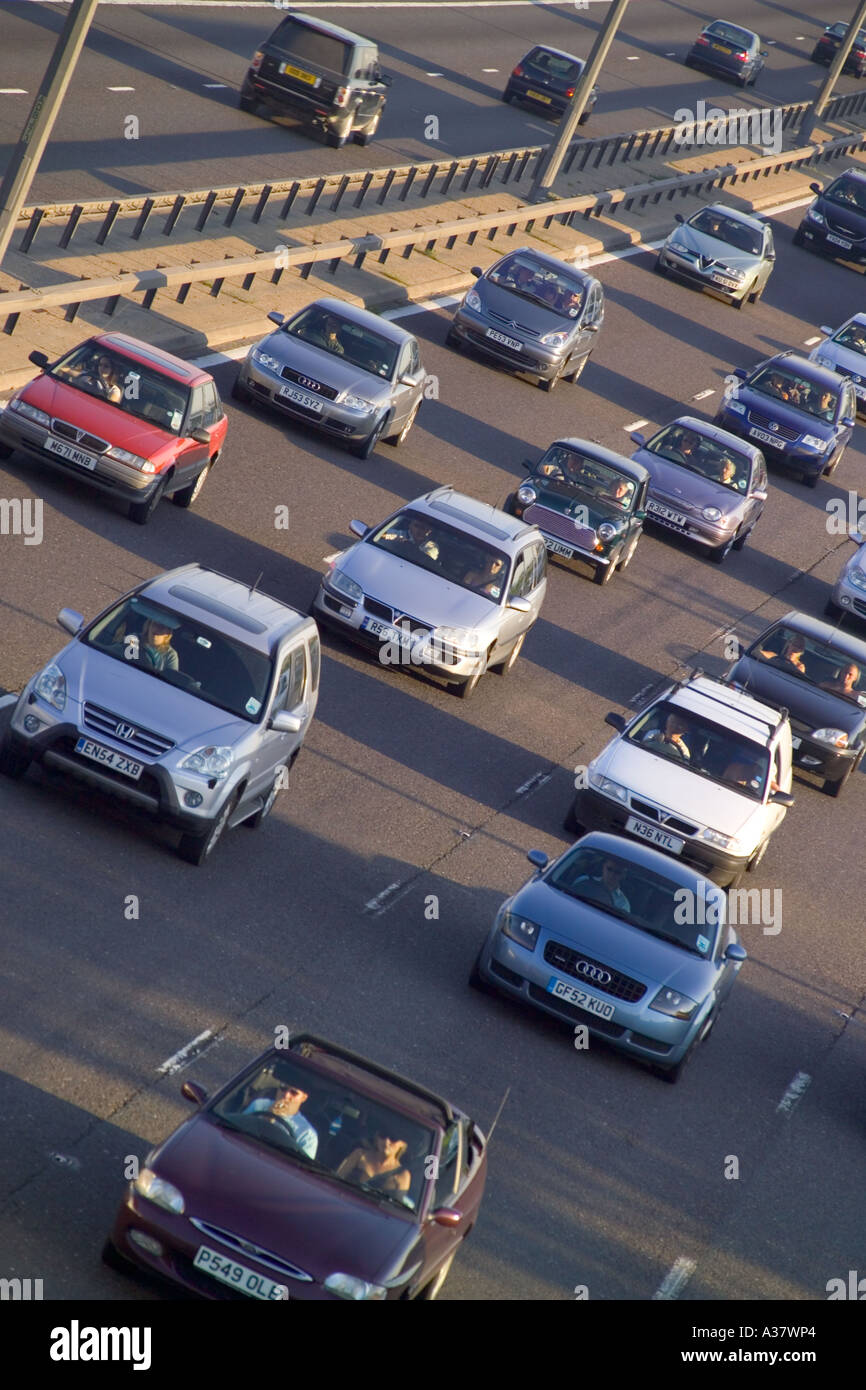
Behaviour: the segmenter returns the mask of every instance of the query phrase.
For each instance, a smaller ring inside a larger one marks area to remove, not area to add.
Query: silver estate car
[[[481,352],[513,370],[535,376],[540,387],[551,392],[561,379],[577,382],[593,350],[604,319],[604,293],[599,281],[565,262],[527,247],[508,253],[485,272],[474,266],[470,272],[478,278],[476,285],[466,293],[446,334],[446,344],[456,348],[466,346]]]
[[[772,271],[776,256],[771,225],[760,218],[721,204],[713,204],[702,208],[687,220],[679,213],[674,216],[678,225],[660,248],[654,267],[659,274],[671,274],[731,303],[740,310],[747,300],[753,303],[760,299]]]
[[[265,403],[338,439],[360,458],[369,458],[381,438],[395,446],[405,442],[420,408],[426,378],[416,337],[387,320],[339,300],[326,298],[315,301],[288,319],[274,310],[267,316],[278,328],[251,348],[232,387],[232,396],[241,403]]]
[[[834,585],[825,607],[825,613],[833,619],[838,619],[841,614],[849,614],[861,622],[866,622],[866,537],[860,531],[851,531],[848,538],[857,546],[857,550],[846,561]]]
[[[546,589],[546,551],[541,531],[493,507],[443,486],[409,503],[375,528],[353,520],[349,529],[362,539],[333,560],[313,604],[320,623],[377,652],[381,663],[420,668],[457,687],[464,698],[471,696],[484,672],[495,667],[504,675],[514,667],[527,633],[539,615]]]
[[[851,379],[855,389],[857,414],[861,416],[866,414],[866,313],[857,313],[835,330],[825,325],[820,330],[827,336],[809,353],[809,359]]]
[[[225,829],[241,823],[256,828],[270,812],[312,720],[318,698],[320,647],[316,622],[286,604],[199,565],[189,563],[138,586],[87,624],[79,613],[64,607],[57,621],[74,639],[27,683],[18,700],[0,750],[0,773],[19,779],[33,761],[80,780],[181,831],[179,855],[192,864],[204,863]]]

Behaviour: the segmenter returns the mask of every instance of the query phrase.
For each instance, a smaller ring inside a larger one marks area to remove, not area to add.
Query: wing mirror
[[[356,519],[352,519],[349,524],[349,529],[350,533],[360,538],[366,537],[370,528],[365,523]]]
[[[611,726],[619,732],[624,732],[626,725],[625,719],[621,714],[614,712],[609,712],[605,717],[605,723]]]
[[[41,351],[35,350],[29,353],[28,360],[40,368],[48,367],[49,361],[48,355]]]
[[[546,867],[549,861],[547,854],[539,850],[530,850],[527,855],[528,861],[536,868],[540,871]]]
[[[751,494],[752,498],[759,501],[766,501],[768,497],[767,491],[760,489],[754,489]]]
[[[864,544],[864,539],[866,539],[860,531],[852,531],[848,533],[848,539],[852,542],[859,546]]]
[[[646,436],[640,431],[631,432],[630,438],[633,443],[639,447],[642,447],[646,441]]]
[[[273,715],[269,722],[270,729],[279,733],[299,733],[303,726],[303,720],[296,715],[286,710],[280,710]]]
[[[724,953],[724,959],[733,962],[744,962],[748,957],[746,950],[739,942],[729,944]]]
[[[748,373],[746,369],[742,368],[735,368],[732,373],[732,376],[739,381],[746,381],[748,377]]]
[[[268,313],[267,318],[278,326],[282,326],[284,322],[284,315],[277,311],[272,311]]]
[[[848,416],[843,418],[842,422],[841,422],[844,427],[851,428],[855,427],[856,421],[854,417]]]
[[[484,273],[481,267],[474,266],[470,268],[470,273],[477,278],[481,278]]]
[[[181,1087],[181,1093],[184,1098],[195,1103],[200,1106],[206,1103],[208,1098],[208,1094],[204,1088],[197,1083],[192,1081],[185,1081]]]
[[[57,619],[58,625],[65,631],[74,636],[80,631],[84,624],[84,620],[83,615],[72,609],[64,607],[58,614]]]
[[[192,440],[201,444],[210,445],[210,436],[207,430],[203,429],[195,429],[189,436]]]
[[[532,613],[532,605],[529,600],[521,596],[514,596],[508,600],[507,607],[511,610],[521,613],[528,614]]]
[[[834,329],[826,325],[821,325],[820,330],[824,335],[828,337],[832,337],[835,331]],[[32,360],[32,354],[31,357]]]
[[[770,804],[777,804],[789,807],[795,805],[795,797],[790,793],[782,791],[772,792],[769,798]]]
[[[441,1207],[433,1211],[431,1220],[437,1225],[445,1227],[453,1228],[459,1225],[463,1218],[462,1213],[454,1208],[445,1207]]]
[[[823,191],[822,185],[816,182],[812,182],[809,186],[811,191],[817,195],[820,195]]]
[[[679,224],[683,224],[685,221],[684,215],[678,211],[674,216],[674,220]]]

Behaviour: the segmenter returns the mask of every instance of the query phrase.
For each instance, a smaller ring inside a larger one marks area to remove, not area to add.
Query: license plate
[[[486,331],[486,336],[497,342],[507,346],[518,351],[522,350],[523,344],[519,341],[511,338],[495,330],[488,328]]]
[[[419,635],[407,630],[402,630],[373,618],[365,617],[362,622],[362,628],[385,641],[399,645],[402,649],[409,650],[419,639]]]
[[[855,385],[855,393],[859,399],[866,399],[866,386],[860,385]]]
[[[45,448],[52,452],[89,470],[95,470],[97,463],[96,457],[59,440],[49,437],[45,442]]]
[[[283,62],[279,67],[280,73],[296,79],[314,87],[319,85],[321,79],[314,74],[304,70]]]
[[[725,54],[729,55],[733,52],[731,48],[722,44],[714,43],[712,46],[715,50]]]
[[[798,749],[801,745],[802,739],[798,736],[792,736],[791,740],[793,749]]]
[[[844,249],[850,250],[853,244],[851,240],[845,239],[828,232],[826,235],[826,240]]]
[[[139,779],[144,769],[144,765],[85,737],[80,737],[75,744],[75,751],[134,780]]]
[[[316,397],[299,390],[292,386],[285,385],[279,388],[279,396],[290,400],[316,412],[321,413],[323,409],[323,402]]]
[[[545,536],[544,543],[547,551],[561,557],[570,559],[574,557],[574,550],[561,542]]]
[[[608,1020],[613,1019],[615,1012],[614,1006],[592,995],[581,989],[576,988],[554,976],[549,980],[546,990],[555,996]]]
[[[749,431],[750,436],[779,450],[784,450],[785,446],[785,441],[780,439],[776,436],[753,426]]]
[[[644,822],[632,816],[626,821],[626,831],[636,835],[675,854],[680,854],[683,848],[684,841],[669,834],[659,827]]]
[[[646,503],[648,513],[652,515],[659,516],[673,524],[683,527],[687,525],[688,519],[685,515],[677,512],[671,508],[651,500]]]
[[[528,98],[541,102],[545,104],[550,104],[551,100],[550,96],[543,94],[532,89],[528,89],[526,94]]]
[[[225,1284],[238,1289],[250,1297],[265,1301],[285,1301],[289,1295],[286,1286],[276,1283],[266,1276],[259,1274],[205,1246],[200,1246],[193,1261],[195,1267],[203,1270],[216,1279]]]
[[[709,279],[714,283],[724,287],[733,289],[739,287],[739,281],[730,278],[717,273],[712,273]]]

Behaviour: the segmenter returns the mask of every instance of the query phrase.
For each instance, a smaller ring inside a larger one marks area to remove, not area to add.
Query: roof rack
[[[778,718],[774,721],[755,713],[746,712],[748,717],[765,725],[774,733],[789,719],[789,710],[785,707],[780,707]],[[729,690],[735,690],[744,694],[750,694],[745,685],[733,682],[717,682]],[[697,677],[706,675],[701,668],[695,668],[691,677],[677,683],[676,689],[681,688]],[[706,698],[721,704],[727,703],[720,696],[706,691],[696,692]],[[711,677],[707,679],[715,679]]]
[[[437,1094],[399,1074],[356,1053],[319,1036],[309,1033],[302,1033],[290,1037],[289,1051],[299,1050],[303,1044],[310,1044],[335,1057],[354,1064],[368,1072],[412,1092],[416,1096],[433,1104],[442,1112],[448,1125],[453,1122],[454,1116],[450,1104]]]

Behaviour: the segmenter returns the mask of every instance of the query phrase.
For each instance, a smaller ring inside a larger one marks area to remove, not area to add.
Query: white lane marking
[[[696,394],[692,398],[693,400],[698,401],[706,398],[716,393],[713,388],[708,388]]]
[[[627,55],[626,61],[639,61],[639,55]]]
[[[813,346],[822,341],[821,335],[808,338],[804,340],[804,345],[809,346]]]
[[[665,56],[670,57],[677,56],[676,52],[674,51],[670,51],[665,54]]]
[[[335,9],[344,10],[435,9],[441,6],[442,0],[403,0],[398,4],[390,3],[386,0],[307,0],[304,6],[305,11]],[[448,8],[507,8],[526,7],[540,8],[562,4],[562,0],[449,0]],[[103,4],[119,6],[132,6],[202,8],[227,8],[225,0],[102,0]],[[274,8],[273,0],[235,0],[230,8]],[[607,4],[610,0],[581,0],[587,4]],[[30,0],[31,3],[56,3],[56,0]]]
[[[189,1043],[157,1068],[157,1075],[171,1075],[184,1067],[195,1056],[204,1050],[204,1045],[215,1036],[211,1030],[205,1030]]]
[[[485,73],[498,73],[500,69],[496,68],[484,68],[481,70]]]
[[[629,432],[637,430],[648,423],[648,419],[642,418],[629,423],[623,426],[624,431]]]
[[[0,697],[0,709],[16,703],[19,697],[19,693],[10,693]]]
[[[207,89],[226,89],[227,84],[217,83],[205,83],[204,86]]]
[[[663,1300],[672,1300],[678,1297],[679,1293],[694,1273],[696,1266],[695,1262],[684,1257],[679,1257],[674,1264],[657,1290],[652,1296],[652,1301]]]
[[[403,885],[400,881],[396,881],[388,885],[388,886],[364,905],[364,912],[368,914],[379,913],[388,899],[392,897]]]
[[[27,89],[11,88],[0,88],[0,94],[27,94]]]
[[[629,706],[635,706],[641,702],[653,688],[656,682],[651,682],[644,685],[640,690],[630,697],[628,702]]]
[[[520,795],[526,793],[529,789],[539,787],[545,784],[550,778],[552,774],[540,770],[521,786],[517,788],[515,794]]]
[[[442,72],[430,71],[424,74],[431,77],[441,77],[444,75]]]
[[[135,88],[131,86],[108,86],[107,90],[112,92],[119,93],[133,92]]]
[[[812,1078],[806,1073],[801,1071],[796,1074],[785,1093],[777,1108],[777,1113],[781,1112],[790,1115],[810,1084]]]

